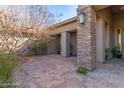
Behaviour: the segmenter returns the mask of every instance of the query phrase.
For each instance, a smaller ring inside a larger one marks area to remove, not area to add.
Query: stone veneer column
[[[67,57],[65,56],[70,56],[70,33],[68,32],[62,32],[61,35],[61,55]]]
[[[79,17],[78,19],[77,34],[77,58],[78,66],[82,66],[88,68],[90,70],[94,69],[95,68],[96,56],[96,13],[91,6],[83,6],[83,8],[79,7],[78,6],[77,13],[78,17],[81,13],[84,13],[85,15],[85,22],[84,24],[80,24],[79,21]]]

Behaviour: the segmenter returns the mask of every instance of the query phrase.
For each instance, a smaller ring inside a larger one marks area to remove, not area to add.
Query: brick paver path
[[[16,81],[16,85],[18,85],[18,87],[26,87],[49,88],[64,88],[71,87],[69,88],[76,87],[74,88],[83,87],[120,87],[124,87],[124,61],[122,60],[114,59],[111,63],[111,59],[107,64],[97,64],[97,65],[96,69],[90,72],[86,75],[81,75],[77,73],[76,72],[77,67],[76,66],[76,58],[68,58],[62,57],[58,55],[46,55],[48,56],[43,56],[31,57],[31,59],[27,62],[21,65],[21,67],[17,69],[14,73],[14,78]]]

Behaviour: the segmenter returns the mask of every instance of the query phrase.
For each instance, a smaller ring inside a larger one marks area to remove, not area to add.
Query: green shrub
[[[112,55],[112,58],[121,58],[122,55],[120,49],[116,47],[114,48],[109,48],[105,49],[106,54],[109,53]]]
[[[13,70],[17,65],[18,64],[17,59],[13,54],[2,52],[0,52],[0,87],[10,87],[10,85],[7,85],[8,83],[11,84],[12,83],[11,79],[11,75]]]
[[[35,43],[34,42],[31,46],[31,51],[36,53],[36,56],[39,49],[39,44]]]
[[[35,52],[36,56],[40,50],[42,53],[42,51],[46,51],[48,47],[48,42],[46,41],[39,41],[41,40],[37,41],[31,44],[30,49],[31,47],[31,51],[29,52]]]
[[[111,53],[112,48],[111,50],[111,48],[106,48],[105,51],[107,53]]]
[[[39,43],[39,50],[47,50],[48,46],[48,42],[47,41],[43,41]]]
[[[83,74],[87,74],[89,70],[87,68],[83,67],[79,67],[77,70],[78,73]]]
[[[114,58],[118,58],[120,54],[121,54],[119,49],[116,47],[111,49],[112,57]]]

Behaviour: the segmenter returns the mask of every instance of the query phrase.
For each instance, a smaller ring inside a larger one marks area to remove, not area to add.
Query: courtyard
[[[16,87],[35,88],[81,88],[96,87],[94,88],[101,87],[99,88],[103,87],[107,88],[112,87],[124,87],[124,63],[123,59],[115,59],[109,60],[105,63],[96,63],[96,69],[95,69],[92,71],[88,72],[88,74],[84,75],[80,74],[76,72],[77,67],[76,62],[76,57],[63,57],[59,55],[47,55],[43,56],[35,56],[29,57],[27,61],[18,68],[17,68],[13,74],[14,75],[15,83],[18,86]]]

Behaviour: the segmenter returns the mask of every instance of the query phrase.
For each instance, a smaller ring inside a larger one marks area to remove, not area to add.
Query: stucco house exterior
[[[55,37],[51,40],[48,53],[59,53],[59,51],[61,55],[67,57],[72,56],[76,56],[77,58],[77,63],[79,66],[83,66],[91,70],[95,68],[95,64],[96,62],[100,62],[102,63],[106,61],[105,58],[105,49],[107,48],[120,47],[121,53],[122,53],[122,57],[124,57],[124,6],[122,5],[115,5],[117,6],[111,5],[79,5],[76,11],[77,11],[77,16],[64,21],[54,25],[49,28],[49,31],[52,37]],[[82,13],[84,16],[84,23],[80,23],[80,21],[79,17]]]

